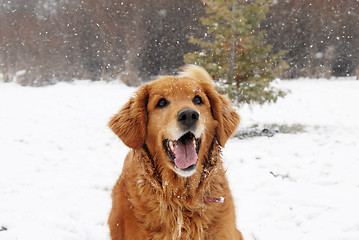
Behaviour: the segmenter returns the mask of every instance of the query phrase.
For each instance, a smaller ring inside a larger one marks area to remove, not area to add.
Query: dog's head
[[[195,172],[198,165],[207,157],[213,141],[217,141],[222,147],[235,130],[239,122],[239,116],[233,108],[231,102],[224,96],[216,92],[210,76],[202,67],[188,66],[180,77],[166,76],[140,87],[136,93],[110,121],[109,126],[129,148],[138,149],[146,146],[156,162],[163,169],[171,169],[179,175],[185,177],[191,176]]]

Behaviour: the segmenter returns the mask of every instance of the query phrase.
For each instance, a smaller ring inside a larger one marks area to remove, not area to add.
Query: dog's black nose
[[[177,119],[177,121],[181,123],[182,125],[187,127],[191,127],[195,125],[199,118],[199,113],[192,109],[182,109],[182,110],[178,112]]]

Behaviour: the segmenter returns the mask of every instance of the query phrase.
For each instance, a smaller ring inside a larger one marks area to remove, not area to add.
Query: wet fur
[[[204,69],[196,66],[186,66],[183,72],[177,77],[166,76],[139,88],[136,93],[110,121],[109,126],[131,150],[126,157],[121,175],[113,188],[112,199],[112,208],[108,221],[112,240],[135,239],[172,239],[243,239],[241,234],[236,228],[234,204],[222,164],[221,155],[221,149],[235,130],[239,122],[239,117],[228,99],[215,91],[211,78]],[[186,178],[180,176],[174,172],[163,149],[160,136],[172,135],[175,122],[172,118],[176,115],[176,111],[184,107],[197,108],[201,115],[204,131],[195,174]],[[161,112],[154,107],[159,95],[171,98],[171,106]],[[194,106],[189,96],[194,91],[202,96],[205,102],[205,106]],[[224,197],[224,203],[206,202],[205,197]]]

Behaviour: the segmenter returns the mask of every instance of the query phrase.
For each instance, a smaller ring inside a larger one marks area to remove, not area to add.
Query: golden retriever
[[[139,240],[146,239],[150,240],[199,239],[208,240],[212,239],[231,240],[243,239],[242,235],[236,228],[235,213],[233,201],[221,159],[221,149],[235,130],[240,120],[239,116],[233,108],[230,100],[216,92],[212,79],[204,69],[198,66],[187,65],[179,76],[164,76],[139,88],[137,92],[109,122],[109,126],[127,146],[131,148],[125,160],[122,172],[113,189],[112,196],[112,207],[108,221],[112,240]]]

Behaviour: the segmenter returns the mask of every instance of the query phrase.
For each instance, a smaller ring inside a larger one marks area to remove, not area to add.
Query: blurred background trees
[[[142,81],[146,81],[159,74],[171,74],[184,64],[183,57],[186,53],[198,51],[200,46],[189,43],[190,36],[200,39],[205,39],[206,27],[201,25],[200,18],[205,16],[205,5],[199,0],[170,1],[166,0],[88,0],[84,1],[78,0],[0,0],[0,78],[4,81],[15,81],[24,85],[42,86],[61,81],[70,81],[74,79],[111,80],[120,78],[129,85],[137,85]],[[286,51],[284,58],[290,66],[282,77],[288,78],[307,77],[359,76],[359,0],[334,1],[330,0],[275,0],[269,10],[266,17],[258,27],[267,32],[262,36],[267,44],[273,45],[272,52]]]
[[[268,11],[271,4],[271,0],[248,0],[244,2],[240,0],[202,0],[206,5],[206,16],[201,18],[202,25],[206,27],[207,31],[207,39],[200,39],[190,36],[190,42],[200,46],[200,50],[184,55],[184,62],[204,66],[214,78],[220,81],[219,90],[227,95],[236,102],[257,102],[261,103],[274,101],[275,102],[279,96],[284,96],[284,92],[273,88],[270,82],[275,79],[275,74],[281,74],[288,65],[281,59],[285,53],[283,50],[273,54],[272,46],[264,41],[264,36],[266,31],[260,28],[260,24],[266,17]]]
[[[282,1],[278,0],[272,7],[264,24],[268,34],[266,38],[269,43],[273,44],[274,50],[283,49],[287,50],[286,60],[291,66],[286,75],[287,78],[293,78],[301,76],[306,77],[323,77],[356,75],[359,78],[359,2],[358,0],[345,0],[341,1],[325,0],[290,0]]]

